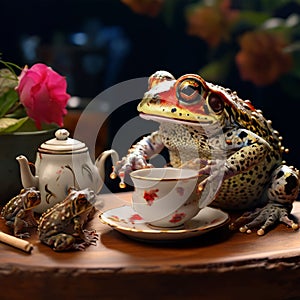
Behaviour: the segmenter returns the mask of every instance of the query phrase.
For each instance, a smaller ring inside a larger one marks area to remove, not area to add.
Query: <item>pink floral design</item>
[[[176,191],[180,196],[183,196],[184,194],[184,188],[182,187],[178,187],[177,186]]]
[[[181,221],[186,215],[185,213],[177,213],[175,214],[174,214],[172,218],[169,222],[172,223],[177,223]]]
[[[133,214],[129,219],[129,220],[133,225],[135,222],[136,221],[143,220],[143,218],[138,214]]]
[[[157,191],[158,193],[159,189],[152,189],[154,190],[144,191],[144,196],[143,196],[145,200],[146,200],[148,205],[151,206],[153,203],[156,197],[157,198],[158,198]]]
[[[120,218],[118,216],[114,215],[113,215],[109,217],[109,219],[116,222],[120,222]]]

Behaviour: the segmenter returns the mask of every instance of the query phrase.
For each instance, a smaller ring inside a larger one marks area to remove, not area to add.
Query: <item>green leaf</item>
[[[8,90],[7,92],[3,94],[0,98],[0,118],[4,116],[14,105],[18,100],[18,95],[16,91],[14,90]]]
[[[25,132],[38,131],[38,130],[35,123],[31,118],[27,117],[27,120],[15,131],[20,132]],[[42,124],[42,128],[39,130],[46,130],[60,128],[55,124]]]
[[[25,123],[28,119],[28,117],[25,117],[20,119],[6,118],[1,118],[0,121],[0,134],[3,133],[9,133],[14,132]]]
[[[270,15],[266,13],[260,12],[251,11],[247,10],[249,11],[241,11],[240,14],[240,19],[247,23],[252,25],[253,26],[259,26],[264,22],[270,18]]]
[[[6,69],[0,69],[0,95],[2,95],[4,90],[4,93],[8,88],[10,89],[14,89],[18,84],[18,78],[11,70],[4,68]]]
[[[206,79],[205,80],[213,82],[222,82],[226,77],[228,73],[230,61],[230,56],[228,55],[224,55],[223,59],[217,60],[206,65],[201,69],[197,72]]]
[[[19,119],[24,117],[28,115],[27,114],[24,106],[20,104],[21,105],[14,105],[16,106],[12,108],[12,112],[9,112],[9,113],[5,115],[5,117],[10,118],[12,118]]]
[[[267,11],[275,11],[275,10],[280,8],[286,5],[289,1],[285,0],[271,0],[273,1],[267,0],[260,0],[260,3],[262,10]]]

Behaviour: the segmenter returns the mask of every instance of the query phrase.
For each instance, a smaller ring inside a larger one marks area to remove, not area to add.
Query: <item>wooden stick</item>
[[[0,231],[0,242],[2,242],[9,245],[22,250],[28,253],[30,253],[33,248],[33,245],[29,242],[11,235],[5,233]]]

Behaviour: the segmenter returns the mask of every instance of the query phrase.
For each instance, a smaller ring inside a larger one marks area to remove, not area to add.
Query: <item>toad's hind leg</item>
[[[268,228],[277,222],[281,222],[295,229],[298,229],[298,224],[293,221],[290,217],[290,213],[292,209],[292,204],[297,198],[299,190],[299,175],[297,170],[292,167],[288,167],[283,165],[275,169],[271,177],[271,183],[267,191],[268,201],[267,205],[261,208],[257,209],[253,212],[249,212],[245,214],[232,223],[230,227],[234,229],[238,227],[241,232],[250,233],[253,228],[259,228],[256,233],[259,235],[263,235]]]

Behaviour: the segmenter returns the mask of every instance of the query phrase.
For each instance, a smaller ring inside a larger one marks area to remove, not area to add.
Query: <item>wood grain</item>
[[[255,233],[249,234],[233,233],[225,226],[204,235],[187,240],[174,242],[144,243],[130,238],[101,223],[98,217],[100,211],[126,204],[130,201],[131,193],[100,195],[98,200],[104,203],[88,227],[96,229],[100,236],[97,246],[90,246],[85,251],[57,253],[40,243],[34,231],[29,239],[34,246],[32,253],[28,254],[4,244],[0,244],[0,285],[6,287],[0,291],[1,299],[18,299],[19,293],[34,298],[43,295],[45,299],[52,299],[56,294],[62,297],[87,298],[102,295],[101,299],[123,299],[125,294],[127,299],[154,299],[176,299],[184,296],[190,299],[234,299],[239,296],[245,299],[253,299],[253,295],[261,289],[259,298],[274,299],[296,299],[300,294],[299,284],[300,276],[300,231],[294,231],[281,224],[264,236],[259,237]],[[294,205],[293,214],[300,218],[300,202]],[[9,232],[1,219],[0,230]],[[15,284],[20,286],[15,290]]]

